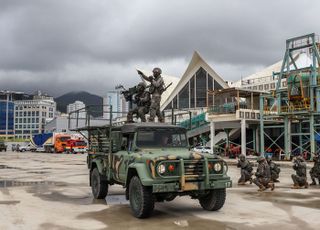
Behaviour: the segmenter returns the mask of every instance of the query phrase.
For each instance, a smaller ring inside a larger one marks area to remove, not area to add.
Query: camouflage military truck
[[[146,218],[151,214],[154,207],[154,202],[171,201],[177,196],[183,196],[187,195],[194,199],[198,199],[200,204],[205,210],[214,211],[218,210],[223,207],[226,197],[226,188],[231,187],[231,181],[227,174],[227,164],[221,159],[213,155],[192,152],[188,146],[185,128],[159,123],[131,123],[118,127],[103,126],[101,127],[91,127],[87,130],[90,146],[87,161],[90,172],[90,184],[94,198],[99,199],[105,199],[108,193],[108,187],[115,184],[119,184],[123,186],[126,192],[126,199],[129,200],[133,215],[138,218]]]

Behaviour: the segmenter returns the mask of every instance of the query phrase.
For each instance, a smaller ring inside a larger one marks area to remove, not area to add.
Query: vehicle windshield
[[[171,129],[158,129],[156,130],[140,130],[138,131],[136,144],[138,147],[156,147],[160,148],[167,147],[187,147],[187,141],[185,133],[183,130]]]
[[[70,139],[70,136],[62,136],[57,139],[60,139],[61,142],[65,142]]]

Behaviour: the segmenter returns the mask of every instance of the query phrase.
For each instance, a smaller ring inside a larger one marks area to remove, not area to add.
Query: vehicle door
[[[113,154],[112,166],[113,170],[113,175],[115,180],[121,182],[121,183],[125,183],[126,179],[128,166],[130,163],[130,157],[131,157],[130,153],[132,150],[134,136],[133,132],[132,134],[126,134],[122,135],[121,140],[120,150]]]

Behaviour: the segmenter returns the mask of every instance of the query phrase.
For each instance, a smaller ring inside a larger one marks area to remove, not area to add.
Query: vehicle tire
[[[216,211],[222,208],[225,202],[226,196],[226,190],[224,187],[223,189],[219,189],[211,190],[206,195],[199,198],[199,202],[203,209],[205,210],[212,211]]]
[[[92,193],[95,199],[105,199],[106,195],[107,197],[108,190],[108,186],[107,182],[102,180],[102,177],[99,172],[98,168],[94,168],[91,173],[91,183]]]
[[[150,216],[154,208],[154,204],[155,202],[153,197],[151,188],[142,185],[140,180],[139,177],[135,176],[133,178],[132,176],[129,186],[129,195],[130,205],[133,215],[138,218],[146,218]]]

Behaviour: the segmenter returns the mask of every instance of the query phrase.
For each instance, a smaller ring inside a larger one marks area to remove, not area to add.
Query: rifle
[[[123,89],[120,92],[124,97],[127,102],[132,102],[133,100],[133,95],[137,93],[138,92],[137,87],[137,86],[132,87],[127,89],[122,85],[119,85],[114,88],[116,89]]]

